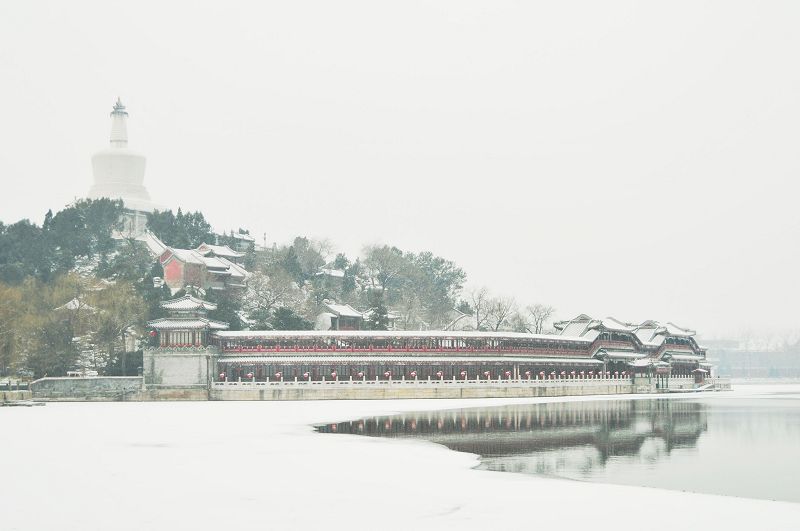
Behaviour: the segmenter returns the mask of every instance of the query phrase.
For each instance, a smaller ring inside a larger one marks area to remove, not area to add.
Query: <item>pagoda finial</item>
[[[127,128],[126,123],[128,116],[126,109],[119,96],[110,114],[111,120],[111,127],[110,142],[112,147],[123,148],[127,147]]]
[[[116,102],[113,108],[112,115],[116,114],[120,115],[124,115],[126,116],[129,114],[126,112],[126,108],[125,106],[121,101],[120,97],[118,97]]]

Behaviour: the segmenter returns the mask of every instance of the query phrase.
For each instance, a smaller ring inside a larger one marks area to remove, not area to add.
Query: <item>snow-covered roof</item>
[[[394,320],[398,319],[402,317],[399,313],[391,310],[387,310],[387,318],[390,320]],[[370,309],[362,313],[364,319],[370,319],[375,309]]]
[[[212,311],[217,309],[217,305],[213,303],[199,299],[191,295],[186,295],[182,297],[161,302],[160,306],[166,310],[179,311],[201,310]]]
[[[581,314],[574,318],[569,320],[554,322],[553,325],[560,335],[567,336],[582,337],[587,330],[589,326],[594,320],[589,316],[585,314]]]
[[[255,242],[255,238],[252,236],[248,234],[242,233],[233,233],[232,236],[234,239],[243,240],[241,241]]]
[[[558,330],[563,330],[567,326],[574,323],[578,324],[583,323],[584,325],[594,320],[589,316],[585,314],[581,314],[576,317],[572,319],[568,320],[557,321],[553,323],[554,328]]]
[[[678,326],[671,322],[668,322],[666,325],[667,333],[672,336],[692,337],[696,335],[696,331]]]
[[[158,237],[149,230],[145,230],[143,233],[136,237],[136,240],[145,243],[145,244],[152,255],[159,256],[163,254],[168,248]]]
[[[578,321],[570,321],[565,324],[561,329],[561,335],[569,336],[573,336],[580,337],[585,333],[590,322]]]
[[[229,267],[230,262],[223,258],[204,256],[201,255],[204,264],[207,268],[213,272],[224,273],[228,273]]]
[[[250,273],[242,266],[223,257],[220,257],[216,259],[225,265],[229,268],[229,272],[233,278],[244,280],[250,276]]]
[[[205,265],[204,258],[201,254],[194,250],[190,249],[170,248],[166,249],[176,258],[186,263],[190,263],[198,265]]]
[[[632,324],[623,322],[616,319],[612,317],[607,317],[599,321],[600,325],[607,330],[613,331],[626,332],[635,332],[636,326]]]
[[[68,310],[73,311],[80,310],[95,311],[95,308],[85,303],[78,298],[74,298],[66,303],[54,309],[57,310]]]
[[[640,341],[644,344],[652,344],[655,342],[659,341],[663,342],[664,336],[656,336],[657,328],[638,328],[635,332],[635,334]]]
[[[195,250],[206,257],[210,254],[218,257],[233,258],[240,258],[245,256],[245,253],[238,252],[225,245],[215,245],[203,243]]]
[[[321,268],[316,274],[316,276],[326,276],[338,278],[344,278],[345,272],[339,269]]]
[[[169,252],[182,262],[205,266],[211,272],[217,274],[228,274],[229,266],[231,262],[223,258],[219,258],[211,256],[205,256],[196,250],[190,249],[168,248]]]
[[[592,342],[583,338],[568,337],[548,334],[534,334],[511,332],[494,332],[472,331],[455,332],[451,331],[382,331],[372,330],[350,331],[332,331],[303,330],[299,331],[229,331],[217,333],[220,338],[263,339],[311,338],[428,338],[473,339],[506,339],[527,340],[534,339],[589,344]]]
[[[192,318],[188,319],[174,318],[163,318],[154,320],[148,322],[148,326],[157,330],[196,330],[201,329],[222,330],[226,330],[230,327],[227,323],[203,318]]]
[[[339,304],[333,301],[324,301],[323,304],[327,310],[336,315],[340,317],[346,317],[363,318],[363,314],[349,305],[347,304]]]
[[[695,331],[677,326],[672,323],[662,324],[656,321],[650,320],[637,324],[622,321],[612,317],[607,317],[603,319],[594,319],[584,313],[573,319],[556,322],[553,326],[558,330],[560,335],[567,336],[584,337],[594,339],[603,330],[614,332],[630,333],[636,336],[643,344],[651,346],[659,346],[664,343],[665,337],[669,336],[678,337],[691,337],[695,335]]]
[[[673,352],[668,352],[664,354],[668,354],[670,359],[674,361],[685,361],[698,362],[705,359],[703,356],[686,352],[675,353]]]
[[[631,351],[633,350],[619,350],[601,349],[607,354],[610,359],[615,360],[639,359],[647,356],[646,353]]]
[[[447,355],[429,356],[393,356],[382,353],[367,356],[363,355],[348,356],[339,353],[328,355],[270,356],[243,356],[239,355],[231,356],[222,355],[216,360],[221,363],[297,363],[366,364],[384,361],[389,362],[427,362],[458,363],[483,362],[495,364],[503,362],[508,363],[549,363],[580,364],[596,366],[603,365],[601,361],[589,358],[580,358],[532,356],[498,357],[487,356],[455,357]]]

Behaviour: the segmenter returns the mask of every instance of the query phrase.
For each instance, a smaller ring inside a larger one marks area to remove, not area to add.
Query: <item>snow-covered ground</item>
[[[656,489],[580,482],[475,470],[476,458],[427,442],[315,433],[310,425],[392,412],[564,400],[560,399],[526,400],[347,401],[335,402],[83,403],[51,404],[41,408],[0,408],[0,530],[167,530],[348,528],[359,529],[514,529],[531,528],[601,530],[749,529],[800,530],[800,504],[696,494]],[[800,393],[800,385],[766,386],[741,385],[735,392],[715,395],[725,399],[777,391]],[[568,400],[595,400],[599,397],[573,397]]]

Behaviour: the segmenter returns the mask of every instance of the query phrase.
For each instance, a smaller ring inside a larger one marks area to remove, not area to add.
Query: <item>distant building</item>
[[[88,199],[122,199],[125,210],[123,221],[123,233],[127,236],[138,236],[146,230],[147,214],[152,212],[158,207],[151,200],[150,195],[144,185],[146,157],[142,154],[128,148],[127,122],[128,114],[122,102],[118,99],[110,115],[111,121],[110,146],[95,153],[92,158],[93,174],[93,183],[87,195]]]
[[[386,320],[387,322],[386,330],[391,331],[398,330],[402,321],[402,315],[398,313],[391,310],[387,310]],[[365,321],[370,321],[374,310],[371,309],[366,311],[362,314]]]
[[[255,248],[255,238],[248,233],[240,230],[239,232],[232,232],[231,237],[233,240],[233,245],[235,249],[240,252],[247,252]]]
[[[584,313],[572,319],[554,323],[557,335],[563,337],[571,337],[589,340],[602,345],[601,349],[597,351],[596,357],[603,360],[607,366],[619,371],[629,367],[637,373],[676,374],[706,373],[710,372],[711,364],[706,361],[706,349],[699,345],[694,338],[695,331],[680,327],[672,323],[663,324],[650,320],[638,324],[625,322],[609,317],[601,319],[594,319]]]
[[[315,275],[316,278],[323,279],[330,281],[340,286],[343,282],[345,277],[345,272],[339,269],[324,267],[319,270]]]
[[[151,330],[151,348],[145,349],[143,359],[145,380],[147,385],[153,389],[162,386],[205,387],[211,377],[212,353],[207,349],[212,333],[228,329],[228,323],[207,318],[208,311],[214,311],[218,307],[214,304],[189,295],[159,303],[169,313],[168,317],[147,322]]]
[[[334,301],[326,299],[322,303],[323,308],[322,312],[318,315],[315,321],[315,330],[346,330],[350,331],[363,330],[364,314],[347,304],[339,304]]]
[[[708,356],[713,362],[721,376],[740,378],[800,378],[800,344],[787,344],[770,348],[762,346],[754,347],[747,344],[743,345],[738,340],[703,340],[703,345],[708,348]]]
[[[214,257],[226,259],[239,264],[245,256],[245,253],[236,251],[225,245],[212,245],[203,243],[196,249],[198,253],[206,257]]]
[[[354,329],[362,324],[364,315],[348,305],[325,301],[329,330],[261,331],[257,330],[227,331],[227,324],[206,317],[216,307],[191,295],[161,303],[170,316],[148,322],[151,329],[150,346],[144,352],[144,375],[147,388],[170,387],[242,387],[245,383],[267,400],[273,393],[267,385],[288,383],[296,391],[314,381],[386,382],[375,388],[397,381],[428,386],[435,382],[454,387],[475,388],[479,385],[528,387],[555,383],[585,386],[586,392],[648,393],[708,389],[716,383],[705,384],[705,351],[693,341],[693,332],[671,324],[663,325],[650,321],[635,325],[611,319],[593,319],[585,315],[555,324],[559,334],[533,334],[508,332],[422,331],[367,331]],[[503,396],[486,390],[472,396]]]
[[[174,293],[190,285],[199,287],[205,290],[218,290],[244,288],[249,274],[242,266],[221,256],[213,256],[212,252],[207,250],[207,256],[196,250],[171,248],[167,247],[158,259],[164,271],[164,282],[170,289]]]

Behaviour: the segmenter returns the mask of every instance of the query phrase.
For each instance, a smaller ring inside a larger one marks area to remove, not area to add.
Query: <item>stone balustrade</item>
[[[630,384],[630,377],[626,376],[593,377],[567,376],[553,378],[491,379],[398,379],[377,379],[307,380],[302,379],[259,381],[248,379],[239,379],[235,381],[216,381],[211,384],[214,388],[237,389],[251,389],[255,387],[277,387],[352,386],[356,387],[371,386],[493,386],[526,386],[608,384]]]

